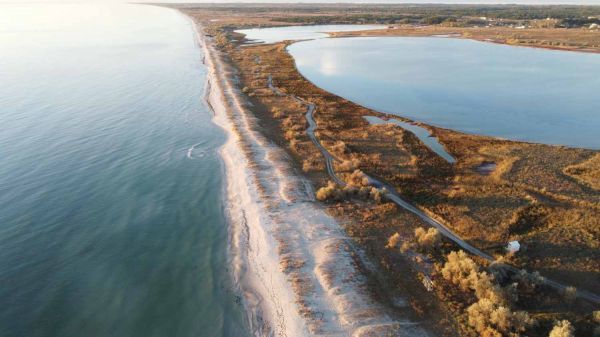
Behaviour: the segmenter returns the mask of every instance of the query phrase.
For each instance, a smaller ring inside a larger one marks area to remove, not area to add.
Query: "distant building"
[[[507,244],[506,249],[508,253],[515,253],[519,251],[520,249],[520,243],[517,241],[511,241]]]

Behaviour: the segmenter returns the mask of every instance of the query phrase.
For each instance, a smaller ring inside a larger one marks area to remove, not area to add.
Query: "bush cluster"
[[[467,308],[468,324],[478,333],[482,336],[517,336],[535,321],[525,312],[513,312],[510,308],[509,301],[514,290],[514,284],[504,289],[495,282],[494,276],[479,270],[477,264],[463,251],[449,253],[447,261],[441,270],[443,278],[458,286],[463,290],[473,290],[478,301]]]
[[[329,181],[327,185],[319,189],[316,194],[316,198],[320,201],[325,201],[332,200],[337,201],[345,199],[357,197],[363,199],[371,199],[377,202],[381,202],[385,191],[374,187],[366,186],[357,187],[349,185],[344,187],[340,187],[333,182]]]
[[[499,304],[487,298],[484,298],[467,308],[468,320],[469,325],[473,327],[482,336],[496,337],[509,336],[519,336],[519,333],[524,331],[529,326],[533,324],[533,321],[526,312],[513,312],[507,307]]]
[[[356,158],[351,158],[353,159],[345,160],[341,163],[336,165],[336,167],[339,171],[343,172],[347,172],[355,170],[359,167],[360,163],[360,160]]]
[[[400,251],[404,253],[410,250],[418,250],[425,253],[430,252],[435,249],[440,245],[442,237],[438,229],[436,228],[430,228],[427,230],[422,227],[417,227],[414,232],[414,241],[407,241],[402,244]]]
[[[568,320],[563,320],[556,323],[556,324],[551,331],[549,335],[549,337],[573,337],[575,336],[574,332],[574,328]]]
[[[422,248],[428,250],[438,247],[441,242],[441,235],[438,229],[433,227],[426,230],[421,227],[415,228],[415,238],[418,245]]]
[[[353,173],[348,176],[347,182],[350,186],[359,187],[364,186],[368,186],[369,184],[369,180],[367,176],[362,171],[357,169],[352,172]]]

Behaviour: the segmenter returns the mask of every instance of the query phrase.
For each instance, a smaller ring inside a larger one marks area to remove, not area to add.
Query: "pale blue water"
[[[381,29],[387,27],[383,25],[309,25],[307,26],[292,26],[261,28],[256,28],[236,30],[236,32],[244,34],[246,39],[251,40],[252,43],[274,43],[286,40],[295,40],[316,39],[325,38],[330,35],[326,33],[333,32],[356,31],[364,30]]]
[[[224,133],[211,122],[211,113],[202,100],[206,71],[189,22],[175,11],[157,7],[130,5],[0,5],[0,337],[70,336],[143,336],[246,336],[243,311],[236,302],[227,270],[227,226],[222,212],[223,170],[217,150],[225,140]]]
[[[394,124],[399,126],[411,132],[436,154],[441,157],[449,163],[455,163],[456,159],[446,151],[446,150],[436,137],[433,137],[430,132],[426,129],[417,125],[410,123],[400,121],[396,119],[383,120],[383,119],[373,116],[365,116],[364,118],[371,124],[375,125],[380,124]]]
[[[397,114],[418,121],[471,133],[535,142],[600,149],[600,55],[508,46],[461,39],[409,37],[386,37],[382,38],[356,38],[322,39],[297,43],[288,47],[301,73],[320,87],[365,106],[381,111]]]

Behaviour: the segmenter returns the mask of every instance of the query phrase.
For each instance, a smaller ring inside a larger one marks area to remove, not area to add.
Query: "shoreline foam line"
[[[378,335],[427,336],[426,332],[418,324],[391,315],[386,308],[372,300],[367,290],[367,281],[353,261],[351,251],[356,249],[335,220],[317,203],[313,202],[305,180],[294,173],[285,152],[256,131],[256,120],[247,108],[242,94],[234,84],[235,72],[220,60],[220,54],[202,32],[202,27],[196,23],[195,29],[204,52],[210,82],[208,100],[215,112],[214,121],[226,131],[228,138],[220,152],[226,169],[228,219],[230,223],[231,260],[235,282],[242,295],[252,332],[256,335],[301,336],[321,335],[334,336],[365,336]]]

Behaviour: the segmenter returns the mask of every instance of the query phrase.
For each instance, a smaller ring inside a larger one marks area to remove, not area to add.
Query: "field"
[[[223,52],[223,56],[239,71],[239,87],[253,106],[265,135],[288,150],[298,170],[311,180],[316,189],[327,184],[325,161],[307,135],[306,107],[295,100],[294,96],[316,105],[317,136],[322,145],[339,159],[336,170],[348,184],[360,187],[360,170],[389,183],[416,206],[445,224],[470,243],[488,252],[505,264],[530,271],[539,271],[544,277],[600,295],[600,155],[599,151],[509,141],[467,134],[425,125],[458,161],[451,165],[431,151],[411,133],[399,127],[388,125],[369,125],[363,117],[396,118],[360,106],[318,88],[300,75],[286,49],[288,42],[240,47],[244,37],[233,32],[235,28],[297,24],[309,22],[354,22],[366,11],[364,7],[329,6],[315,13],[302,5],[266,7],[248,5],[240,7],[186,5],[183,11],[203,25]],[[411,293],[409,303],[425,319],[430,312],[444,323],[429,322],[439,334],[454,335],[455,329],[467,337],[479,334],[465,311],[481,297],[452,285],[441,273],[447,254],[458,249],[445,239],[428,249],[415,245],[415,230],[426,225],[413,215],[389,203],[370,200],[356,194],[340,193],[337,197],[326,201],[330,211],[340,220],[347,232],[378,266],[377,270],[366,270],[377,284],[375,293],[385,302],[395,292]],[[333,36],[366,35],[418,35],[457,34],[462,37],[501,43],[596,52],[600,51],[600,33],[581,27],[568,29],[552,27],[521,29],[502,25],[488,28],[466,27],[468,20],[453,11],[458,18],[452,26],[447,19],[436,25],[401,23],[379,32],[341,33]],[[592,336],[595,323],[591,313],[599,307],[582,299],[575,299],[539,285],[535,292],[519,289],[518,298],[511,301],[512,309],[527,311],[538,323],[525,329],[529,336],[546,336],[556,319],[568,319],[575,325],[577,336]],[[512,239],[521,242],[521,251],[509,255],[501,248]],[[385,7],[373,7],[369,12],[369,22],[381,21]],[[511,9],[516,15],[503,19],[522,26],[524,13]],[[513,275],[503,280],[497,273],[495,278],[506,290],[517,276]],[[527,25],[540,24],[543,12],[532,11],[534,19],[526,19]],[[422,284],[425,277],[437,284],[431,293]],[[477,264],[491,273],[494,266],[474,258]],[[269,86],[269,81],[286,95],[277,95]],[[390,246],[388,239],[398,233],[398,242]],[[599,8],[591,7],[586,15],[597,12]],[[420,20],[431,16],[431,7],[428,11]],[[406,277],[405,270],[411,270],[412,277]]]

